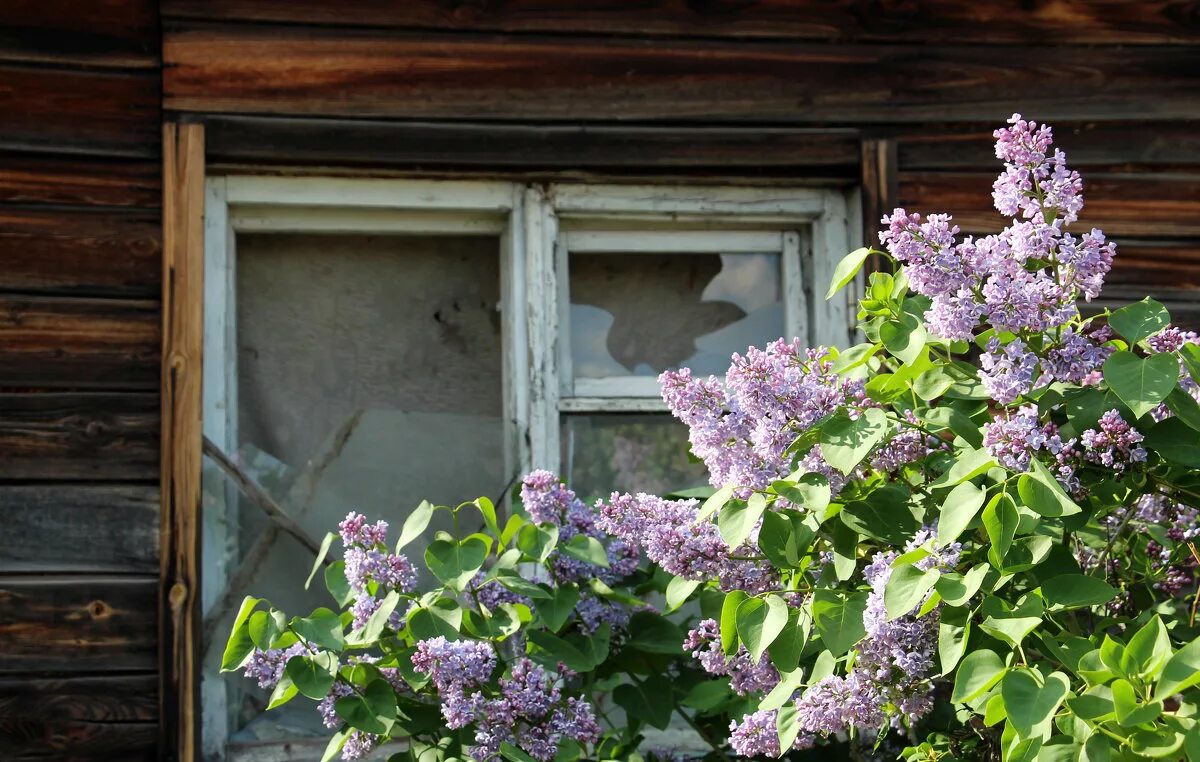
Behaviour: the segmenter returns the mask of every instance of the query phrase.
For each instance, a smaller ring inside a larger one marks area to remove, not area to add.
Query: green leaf
[[[847,594],[821,588],[815,591],[812,600],[812,612],[815,625],[826,648],[835,656],[843,655],[866,635],[863,619],[868,595],[864,592]]]
[[[1018,478],[1018,493],[1025,505],[1042,516],[1055,517],[1073,515],[1081,512],[1080,508],[1066,493],[1051,472],[1037,458],[1030,460],[1030,471]]]
[[[1155,614],[1131,639],[1126,648],[1127,657],[1136,664],[1137,673],[1147,679],[1155,677],[1171,654],[1171,643],[1167,630],[1159,616]]]
[[[778,494],[784,497],[797,507],[801,507],[812,513],[819,515],[823,513],[830,504],[831,496],[831,489],[827,477],[819,473],[805,473],[794,481],[788,480],[775,481],[772,485],[772,489]]]
[[[804,515],[788,510],[772,510],[765,513],[762,519],[762,526],[758,539],[759,548],[776,567],[784,569],[799,568],[806,560],[815,535],[814,530],[806,523]]]
[[[790,672],[781,673],[780,680],[758,704],[758,709],[762,711],[769,711],[773,709],[777,709],[790,701],[794,693],[804,685],[804,671],[798,668]]]
[[[718,526],[721,537],[730,548],[736,548],[744,543],[757,525],[767,507],[766,497],[761,493],[754,491],[746,501],[733,501],[726,504],[720,511],[718,515]]]
[[[830,298],[854,279],[862,268],[864,262],[871,252],[871,248],[863,247],[851,252],[841,259],[835,268],[830,285],[826,294],[826,299]]]
[[[1154,695],[1156,699],[1163,700],[1190,687],[1200,683],[1200,639],[1196,639],[1173,654],[1164,666],[1158,682],[1155,687]]]
[[[1144,445],[1172,463],[1192,467],[1200,467],[1200,436],[1178,417],[1171,417],[1155,424],[1145,436]]]
[[[789,704],[779,708],[776,714],[776,731],[780,750],[791,750],[801,730],[799,713],[794,704]]]
[[[1038,676],[1028,670],[1015,670],[1004,675],[1001,690],[1009,721],[1020,737],[1029,738],[1037,727],[1049,722],[1068,693],[1070,687],[1068,678],[1060,672],[1055,672],[1046,677],[1043,684],[1039,684]]]
[[[1167,397],[1165,401],[1168,408],[1182,421],[1195,431],[1200,431],[1200,404],[1188,393],[1181,388],[1176,386]]]
[[[441,607],[438,601],[434,605],[415,608],[408,616],[407,627],[415,639],[423,640],[439,636],[452,640],[458,639],[462,618],[462,610],[452,601],[447,601],[447,606],[453,605],[454,609]]]
[[[821,430],[820,439],[822,456],[829,464],[845,474],[850,474],[870,451],[883,440],[888,428],[886,415],[883,410],[876,408],[868,408],[856,419],[852,419],[844,412],[837,413],[825,423]]]
[[[331,762],[334,758],[341,751],[349,736],[353,731],[347,727],[336,732],[330,739],[324,751],[321,762]]]
[[[1119,724],[1123,727],[1130,728],[1156,720],[1162,714],[1163,706],[1162,701],[1155,701],[1144,705],[1140,703],[1133,687],[1128,681],[1122,678],[1117,678],[1111,685],[1113,707]]]
[[[247,623],[248,629],[252,640],[259,649],[266,650],[270,649],[276,638],[286,630],[286,616],[281,612],[273,609],[269,612],[265,611],[255,611],[250,617]]]
[[[1004,675],[1006,668],[998,655],[990,650],[983,649],[969,653],[962,660],[957,669],[951,700],[955,703],[966,703],[982,695],[997,683]]]
[[[487,529],[491,532],[493,537],[499,537],[501,533],[498,523],[496,510],[494,505],[490,499],[486,497],[480,497],[471,502],[479,511],[483,518]]]
[[[249,631],[247,620],[261,600],[247,595],[243,601],[235,618],[230,635],[222,656],[221,667],[222,672],[232,671],[241,668],[253,652],[255,645]]]
[[[355,596],[345,576],[345,562],[340,560],[326,566],[324,573],[325,585],[336,603],[341,607],[346,607]]]
[[[294,618],[291,623],[292,629],[309,643],[334,651],[341,651],[345,644],[342,624],[338,615],[329,609],[323,607],[315,610],[306,618]]]
[[[797,669],[811,633],[812,621],[811,614],[807,608],[788,608],[788,622],[783,631],[768,647],[768,653],[771,661],[781,673],[791,672]]]
[[[950,673],[964,656],[972,628],[968,609],[945,608],[942,613],[938,626],[938,653],[941,670],[943,675]],[[938,595],[930,596],[929,603],[936,602]]]
[[[922,570],[911,564],[901,566],[893,570],[885,588],[884,598],[888,619],[893,620],[910,613],[919,606],[940,575],[936,570]]]
[[[1184,735],[1168,730],[1139,730],[1130,737],[1130,750],[1141,758],[1158,758],[1171,757],[1177,754],[1183,745]]]
[[[567,637],[568,642],[580,651],[594,667],[603,664],[608,657],[610,651],[611,635],[611,626],[603,625],[589,635],[585,636],[577,632],[572,633]]]
[[[1162,330],[1170,325],[1170,316],[1166,308],[1156,300],[1148,297],[1138,302],[1114,311],[1108,318],[1108,325],[1132,345]]]
[[[477,537],[471,536],[460,542],[443,539],[439,539],[430,543],[425,552],[426,565],[434,575],[446,585],[456,591],[461,592],[469,581],[482,566],[487,557],[489,549],[485,541]]]
[[[689,580],[679,577],[672,577],[666,589],[665,596],[668,612],[677,610],[691,595],[701,583],[697,580]]]
[[[318,570],[321,568],[333,541],[338,536],[334,533],[326,533],[321,544],[316,558],[311,568],[310,573],[304,584],[304,590],[309,589],[310,585]]]
[[[298,655],[289,660],[285,668],[285,673],[301,694],[317,701],[325,698],[333,684],[338,663],[336,655],[328,652],[320,652],[314,655]]]
[[[902,489],[890,485],[874,491],[863,500],[849,502],[837,516],[844,524],[858,533],[895,545],[903,545],[920,527],[920,523],[912,513],[908,505],[908,494]]]
[[[550,599],[553,595],[543,587],[524,578],[510,570],[496,572],[495,580],[510,591],[520,594],[532,599]]]
[[[933,488],[950,487],[985,473],[996,464],[990,453],[982,449],[964,449],[958,456],[949,470],[933,481],[929,486]]]
[[[986,492],[970,482],[962,482],[952,489],[942,503],[937,526],[937,540],[939,545],[945,546],[955,541],[969,525],[984,503]]]
[[[1110,389],[1140,418],[1161,404],[1177,383],[1179,368],[1175,356],[1171,354],[1157,354],[1143,359],[1127,350],[1121,350],[1110,356],[1104,363],[1103,375]]]
[[[954,573],[942,574],[935,584],[935,589],[947,605],[954,606],[961,606],[968,602],[978,591],[987,573],[991,567],[985,563],[981,563],[961,575]]]
[[[389,619],[394,612],[400,601],[400,592],[393,590],[387,594],[360,630],[352,633],[351,641],[355,644],[369,643],[377,640],[387,625]]]
[[[581,673],[588,672],[596,666],[586,655],[575,646],[563,639],[549,632],[542,630],[532,629],[526,632],[527,638],[550,657],[544,663],[552,665],[558,662],[562,662],[575,672]]]
[[[725,505],[733,496],[735,489],[734,485],[723,486],[706,499],[696,517],[696,522],[701,522],[713,515]]]
[[[770,593],[764,598],[750,598],[740,605],[736,614],[736,624],[739,638],[749,651],[752,662],[757,663],[766,650],[782,632],[788,621],[788,607],[781,597]]]
[[[558,528],[552,525],[540,526],[530,523],[523,525],[517,535],[517,547],[530,558],[539,563],[544,563],[549,557],[557,545],[559,535]]]
[[[686,636],[675,623],[652,611],[639,611],[632,616],[628,627],[631,637],[626,642],[626,647],[645,653],[676,655],[680,652],[680,645]]]
[[[562,585],[552,589],[552,595],[551,599],[535,600],[534,605],[546,626],[553,632],[559,631],[573,611],[580,598],[580,591],[575,585]]]
[[[589,535],[577,534],[565,545],[560,547],[563,553],[584,562],[605,568],[609,568],[609,562],[606,550],[599,540]]]
[[[519,748],[506,741],[501,743],[500,752],[503,757],[511,762],[538,762],[535,759]]]
[[[641,683],[618,685],[613,692],[613,699],[617,705],[622,707],[630,718],[646,721],[651,725],[660,729],[666,729],[674,712],[673,687],[670,682],[664,675],[653,675]]]
[[[422,501],[419,505],[406,517],[395,549],[397,553],[404,547],[421,535],[427,527],[436,509],[429,501]]]
[[[1178,351],[1179,356],[1183,361],[1193,379],[1200,384],[1200,345],[1192,344],[1189,343],[1182,346]]]
[[[272,710],[288,702],[300,693],[297,688],[290,678],[284,673],[281,677],[269,697],[267,709]]]
[[[336,714],[353,728],[369,733],[382,735],[388,733],[397,715],[396,697],[390,685],[384,679],[376,679],[364,688],[361,695],[353,694],[337,699],[334,704]]]
[[[1101,578],[1078,574],[1062,574],[1047,580],[1041,584],[1042,595],[1051,610],[1073,609],[1100,605],[1107,602],[1116,596],[1118,591]]]
[[[722,605],[719,623],[720,628],[722,650],[727,655],[731,655],[736,651],[739,642],[737,633],[736,616],[738,608],[748,597],[744,591],[734,590],[725,594]]]
[[[983,438],[980,429],[967,415],[955,408],[947,406],[940,406],[921,413],[921,418],[935,431],[949,430],[956,436],[961,438],[972,447],[977,449],[983,447]]]
[[[1027,595],[1016,606],[1010,607],[998,598],[991,597],[985,598],[980,610],[985,617],[979,627],[985,632],[1017,648],[1027,635],[1042,624],[1044,611],[1041,598],[1034,595]]]
[[[995,566],[1003,568],[1003,561],[1011,546],[1019,521],[1019,515],[1010,498],[1005,493],[1000,493],[990,501],[983,511],[982,522],[992,546],[989,552],[989,558]]]

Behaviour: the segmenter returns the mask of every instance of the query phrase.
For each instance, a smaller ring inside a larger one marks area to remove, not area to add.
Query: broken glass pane
[[[567,484],[583,498],[606,497],[613,491],[665,494],[676,490],[708,484],[708,475],[702,464],[689,461],[688,429],[668,414],[575,414],[563,416],[561,432],[562,463]]]

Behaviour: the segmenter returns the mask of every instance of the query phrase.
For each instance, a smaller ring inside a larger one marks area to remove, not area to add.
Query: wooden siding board
[[[750,3],[739,0],[690,1],[686,0],[491,0],[470,3],[457,0],[367,0],[338,4],[322,0],[163,0],[164,17],[229,21],[279,22],[462,31],[532,32],[725,37],[766,37],[829,42],[1022,43],[1123,43],[1162,44],[1191,43],[1200,40],[1200,25],[1194,0],[1060,0],[1052,3],[974,2],[970,0],[931,0],[897,3],[864,3],[859,0],[760,0]]]
[[[95,481],[152,480],[157,477],[160,414],[158,394],[68,393],[0,393],[0,480],[78,480]]]
[[[157,210],[98,209],[92,206],[69,209],[19,206],[0,204],[0,289],[27,293],[40,292],[54,294],[158,298],[161,280],[161,227]]]
[[[161,205],[161,168],[157,161],[29,153],[0,152],[0,202],[40,205],[61,205],[155,209]],[[61,216],[66,217],[72,212],[64,211]]]
[[[331,165],[372,167],[445,168],[520,170],[697,170],[713,172],[743,171],[776,174],[819,174],[825,177],[849,178],[857,175],[859,143],[855,130],[814,130],[779,128],[672,128],[611,125],[599,126],[418,122],[213,115],[205,118],[209,162]]]
[[[158,487],[141,485],[75,484],[39,484],[35,485],[0,485],[0,554],[0,570],[7,572],[111,572],[153,574],[157,573],[159,557],[157,520],[159,495]]]
[[[155,741],[158,729],[157,720],[156,679],[153,674],[119,674],[100,676],[43,677],[26,676],[0,678],[0,758],[17,762],[40,760],[63,762],[99,762],[103,760],[151,760],[155,758]]]
[[[0,150],[52,150],[75,153],[156,157],[159,151],[155,138],[158,129],[160,97],[160,79],[158,72],[132,73],[0,64]]]
[[[432,37],[374,31],[262,25],[238,27],[201,25],[168,33],[164,40],[164,105],[178,111],[371,117],[550,120],[651,120],[812,124],[960,121],[978,123],[981,114],[994,113],[998,121],[1019,108],[1048,120],[1105,118],[1114,120],[1189,119],[1200,110],[1200,48],[1121,47],[1061,48],[1052,56],[1029,56],[1027,48],[1003,46],[824,45],[578,37],[447,35]]]
[[[0,7],[0,60],[83,65],[94,67],[156,68],[160,57],[157,4],[155,0],[6,0]]]
[[[157,663],[157,581],[155,577],[105,576],[24,576],[0,575],[0,673],[43,672],[101,673],[153,670]]]
[[[159,302],[152,301],[0,295],[0,387],[47,387],[83,389],[157,389],[161,330]]]

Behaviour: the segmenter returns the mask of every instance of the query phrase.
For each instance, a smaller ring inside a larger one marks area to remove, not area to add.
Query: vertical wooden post
[[[880,219],[891,212],[898,202],[897,147],[893,138],[863,138],[861,153],[862,163],[863,237],[864,245],[879,247],[878,233],[880,226]],[[881,258],[873,256],[868,263],[869,271],[878,271],[886,262]]]
[[[199,759],[200,613],[200,501],[201,497],[203,301],[204,255],[204,134],[202,125],[166,123],[163,128],[163,331],[162,364],[160,637],[160,760],[195,762]]]

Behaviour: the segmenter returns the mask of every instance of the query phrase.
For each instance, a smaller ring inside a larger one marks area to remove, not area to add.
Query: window
[[[662,491],[704,483],[704,472],[682,455],[687,431],[667,414],[655,381],[659,371],[684,366],[720,375],[731,353],[787,334],[813,342],[844,342],[850,329],[846,301],[825,302],[819,289],[849,246],[846,201],[840,192],[816,189],[558,184],[542,187],[509,183],[246,177],[210,178],[206,206],[204,435],[308,531],[318,537],[351,509],[399,521],[422,497],[451,504],[484,494],[500,498],[523,472],[538,466],[564,474],[584,496],[616,489]],[[312,605],[296,590],[312,562],[309,552],[272,525],[209,458],[204,469],[204,592],[206,665],[202,695],[205,756],[235,759],[300,759],[324,746],[311,707],[262,716],[265,696],[239,677],[218,675],[219,647],[234,609],[249,590],[295,612]]]

